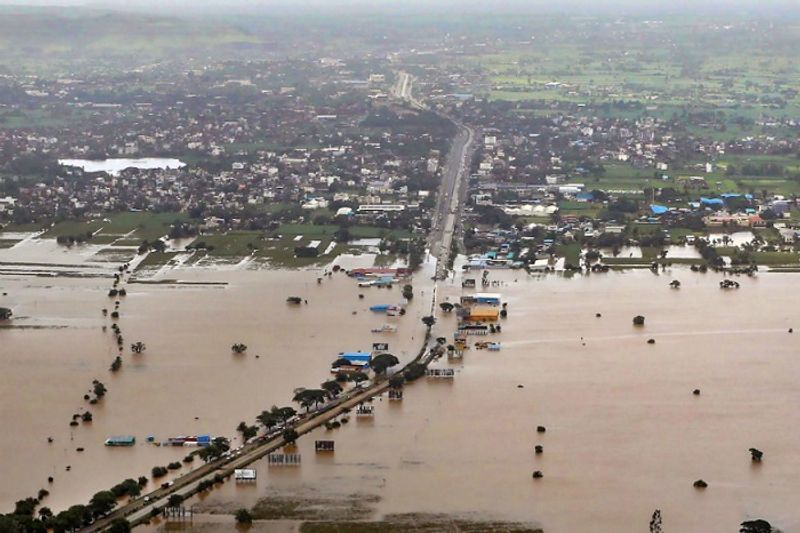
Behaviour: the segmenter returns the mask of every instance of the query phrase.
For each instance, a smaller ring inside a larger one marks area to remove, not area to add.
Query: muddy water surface
[[[731,532],[744,519],[763,516],[787,532],[800,530],[800,511],[795,504],[800,484],[800,411],[800,334],[796,302],[800,293],[796,275],[762,273],[756,278],[740,278],[741,290],[719,290],[720,276],[677,270],[658,277],[646,270],[579,277],[529,277],[521,273],[492,272],[510,309],[498,339],[504,347],[499,353],[470,349],[462,361],[436,363],[458,369],[453,382],[420,381],[407,387],[403,402],[377,400],[374,420],[355,419],[333,432],[321,429],[300,440],[301,468],[275,468],[258,461],[258,482],[247,486],[230,483],[190,503],[209,511],[228,511],[274,497],[347,500],[362,494],[366,503],[358,517],[378,518],[392,513],[444,513],[477,519],[521,521],[540,525],[548,532],[602,531],[635,532],[645,531],[654,508],[663,510],[665,531]],[[186,270],[169,272],[168,278],[228,283],[214,286],[129,285],[120,322],[126,341],[144,340],[149,348],[141,357],[125,353],[123,370],[112,377],[107,370],[116,350],[99,309],[107,304],[108,279],[2,277],[3,304],[11,304],[16,314],[15,325],[52,326],[60,329],[0,329],[2,451],[0,500],[9,511],[15,499],[34,494],[52,474],[56,479],[46,504],[58,510],[128,477],[147,474],[152,466],[180,459],[187,450],[159,448],[142,443],[131,449],[107,449],[101,441],[112,434],[171,436],[206,432],[234,437],[234,426],[273,404],[286,404],[296,386],[315,386],[328,377],[327,368],[337,351],[370,348],[370,328],[387,320],[365,310],[371,304],[397,302],[400,290],[361,289],[341,273],[317,286],[315,272]],[[408,316],[397,320],[400,332],[388,338],[394,352],[409,359],[417,349],[431,285],[423,273],[413,282],[418,292]],[[81,398],[95,376],[109,385],[108,397],[92,409],[95,421],[69,430],[70,415],[88,406]],[[312,442],[320,437],[337,441],[334,455],[315,455]],[[458,279],[440,288],[440,297],[456,300],[462,292]],[[436,334],[452,334],[456,318],[440,314]],[[229,345],[241,341],[250,347],[246,356],[232,356]],[[309,304],[291,308],[284,301],[289,294],[308,298]],[[750,464],[749,447],[765,451],[764,463]],[[636,329],[630,321],[637,313],[646,316],[646,326]],[[208,526],[227,529],[231,522],[216,517]],[[710,484],[703,492],[691,486],[700,477]],[[681,290],[667,287],[673,277],[682,280]],[[542,456],[532,453],[536,443],[545,446]],[[533,470],[542,470],[544,479],[531,480]]]
[[[392,513],[444,513],[479,519],[521,521],[540,525],[548,532],[607,531],[635,533],[646,530],[653,510],[662,509],[665,531],[732,532],[745,519],[764,516],[787,532],[800,530],[800,512],[794,504],[799,489],[800,393],[800,338],[787,329],[798,324],[796,276],[764,273],[757,278],[741,278],[738,292],[718,289],[719,277],[677,270],[661,277],[642,271],[571,278],[553,277],[532,278],[508,272],[491,274],[506,285],[490,288],[503,294],[509,305],[509,318],[503,322],[502,352],[469,351],[460,363],[438,362],[459,370],[453,382],[421,381],[407,387],[404,402],[377,401],[374,421],[351,420],[347,427],[331,431],[321,429],[298,443],[305,460],[301,468],[275,468],[258,462],[259,480],[255,486],[229,484],[193,502],[212,512],[229,510],[292,493],[299,500],[328,495],[377,495],[373,518]],[[334,455],[314,455],[313,439],[335,439]],[[748,447],[763,449],[766,459],[759,465],[751,464]],[[452,317],[440,316],[440,332],[449,331],[455,323]],[[462,293],[457,282],[442,290],[453,299]],[[630,320],[637,314],[646,315],[646,326],[636,329]],[[700,477],[710,484],[703,492],[691,486]],[[667,287],[673,276],[684,282],[680,291]],[[545,446],[542,456],[533,454],[536,443]],[[544,472],[541,480],[530,478],[534,469]],[[546,425],[546,434],[537,433],[536,425]]]
[[[152,284],[127,284],[128,295],[121,299],[119,324],[125,340],[122,369],[114,375],[108,369],[118,351],[109,327],[113,320],[102,316],[101,308],[113,309],[113,299],[106,296],[112,280],[105,278],[6,276],[0,277],[0,306],[13,307],[15,319],[0,331],[0,415],[2,460],[0,466],[0,504],[4,512],[13,510],[13,502],[46,487],[52,493],[44,503],[57,511],[75,503],[85,503],[95,491],[106,489],[125,478],[148,474],[153,466],[181,460],[191,449],[157,447],[144,442],[148,434],[160,441],[170,436],[208,433],[236,438],[234,429],[240,420],[252,421],[264,408],[290,404],[295,387],[315,387],[331,377],[330,364],[341,351],[370,350],[372,341],[386,341],[395,355],[406,360],[415,355],[424,332],[420,317],[429,313],[430,278],[422,274],[415,286],[416,295],[405,317],[388,318],[368,311],[369,305],[401,302],[400,289],[358,289],[355,281],[340,273],[317,283],[318,271],[186,269],[168,271],[169,278],[208,285]],[[105,398],[94,407],[83,400],[94,378],[103,381],[109,390]],[[102,442],[111,435],[136,435],[137,445],[132,448],[106,448]],[[95,420],[71,429],[69,423],[73,414],[89,409]],[[399,327],[396,334],[371,334],[369,329],[391,321]],[[129,344],[141,340],[148,346],[143,355],[130,354]],[[247,355],[232,355],[230,346],[238,341],[248,345]],[[286,303],[287,295],[304,297],[309,303],[295,306]],[[48,486],[48,475],[56,479]]]

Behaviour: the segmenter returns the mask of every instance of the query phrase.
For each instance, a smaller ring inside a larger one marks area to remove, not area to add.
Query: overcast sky
[[[755,12],[790,10],[794,12],[800,11],[800,0],[0,0],[0,4],[33,5],[71,5],[133,9],[140,11],[177,13],[189,15],[204,12],[214,11],[230,13],[237,12],[261,12],[267,14],[271,11],[295,11],[312,9],[316,11],[350,11],[354,10],[408,13],[456,9],[460,14],[466,11],[494,13],[528,11],[540,11],[561,12],[568,10],[581,12],[642,13],[658,13],[680,11],[692,12],[714,10],[749,10]]]

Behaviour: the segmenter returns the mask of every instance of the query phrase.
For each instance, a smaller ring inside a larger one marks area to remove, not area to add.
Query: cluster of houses
[[[409,228],[422,211],[432,206],[447,138],[443,131],[413,131],[395,126],[392,106],[385,97],[391,80],[380,71],[360,78],[342,61],[312,61],[284,63],[279,62],[223,63],[207,66],[201,72],[183,69],[139,72],[135,80],[120,84],[113,74],[95,74],[83,79],[9,78],[4,81],[19,88],[19,102],[0,104],[0,116],[25,117],[32,113],[62,117],[57,121],[21,123],[19,127],[0,128],[0,222],[30,223],[57,218],[79,218],[126,210],[186,211],[203,222],[204,229],[261,229],[281,205],[289,218],[330,223],[337,219]],[[179,158],[188,164],[180,169],[127,169],[114,175],[58,165],[58,159],[168,157]],[[136,83],[154,86],[147,93],[133,97],[127,87]],[[382,120],[370,121],[370,116],[382,113]],[[291,71],[293,82],[283,81]]]

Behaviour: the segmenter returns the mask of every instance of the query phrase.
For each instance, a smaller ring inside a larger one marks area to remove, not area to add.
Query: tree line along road
[[[237,456],[231,456],[213,461],[174,480],[170,486],[159,488],[130,502],[88,526],[81,529],[83,533],[103,532],[115,519],[126,518],[133,527],[149,520],[154,514],[165,507],[170,496],[177,494],[186,498],[198,492],[198,486],[205,481],[214,481],[218,476],[225,477],[232,475],[235,469],[242,468],[262,458],[272,452],[288,444],[282,432],[263,441],[245,445]],[[360,404],[381,394],[389,388],[389,379],[382,379],[363,389],[354,390],[330,402],[318,410],[311,411],[289,428],[297,432],[298,437],[312,431]],[[434,356],[431,344],[431,329],[428,328],[423,345],[417,357],[400,370],[401,373],[412,364],[417,363],[427,366]],[[436,290],[433,297],[435,306]]]

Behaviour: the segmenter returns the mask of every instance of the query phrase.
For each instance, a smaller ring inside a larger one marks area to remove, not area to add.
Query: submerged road
[[[230,456],[210,462],[174,480],[170,486],[159,488],[136,499],[117,509],[105,517],[79,531],[87,533],[103,531],[117,518],[125,518],[134,526],[149,520],[155,513],[167,506],[170,496],[177,494],[186,498],[198,492],[198,485],[205,481],[212,481],[218,476],[226,477],[232,475],[235,469],[243,468],[288,444],[283,437],[283,430],[279,430],[267,435],[267,439],[246,445]],[[385,392],[390,386],[387,378],[363,388],[354,389],[316,410],[312,410],[287,427],[295,430],[301,436],[319,427],[359,405]],[[427,366],[433,357],[429,344],[431,336],[426,336],[423,346],[418,355],[410,364],[417,362]]]
[[[228,477],[237,469],[245,467],[288,444],[281,429],[268,434],[264,440],[247,444],[231,455],[208,463],[173,480],[171,484],[152,491],[120,507],[105,517],[80,530],[85,533],[92,533],[104,530],[116,519],[125,518],[133,527],[148,520],[166,506],[170,497],[176,494],[186,498],[198,492],[198,485],[204,482],[213,481],[217,476]],[[442,174],[442,179],[431,233],[428,244],[437,261],[436,279],[441,280],[447,276],[447,262],[453,240],[458,230],[463,207],[464,175],[468,173],[474,130],[446,116],[459,130],[453,141]],[[301,436],[319,427],[359,405],[385,392],[389,387],[388,379],[383,379],[365,387],[351,390],[318,409],[302,415],[297,421],[286,427],[293,429]],[[420,109],[425,107],[412,96],[412,79],[408,74],[401,72],[392,92],[395,97],[403,100],[413,107]],[[433,336],[430,327],[417,357],[402,369],[414,363],[429,364],[434,356],[431,347]],[[436,283],[432,292],[431,315],[436,307],[437,287]]]

